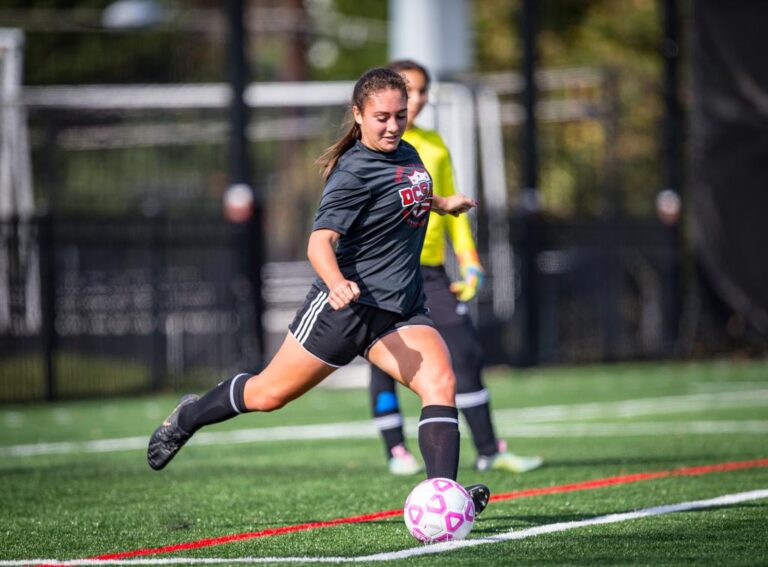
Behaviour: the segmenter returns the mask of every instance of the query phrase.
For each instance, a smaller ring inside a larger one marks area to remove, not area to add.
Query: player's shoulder
[[[418,151],[414,145],[404,139],[401,139],[398,149],[399,154],[403,157],[407,159],[411,159],[413,155],[418,156]]]
[[[361,143],[358,141],[345,151],[339,158],[328,177],[328,181],[334,180],[338,181],[346,179],[357,178],[360,168],[365,166],[366,157],[365,153],[361,150]]]
[[[358,188],[363,185],[363,181],[357,173],[354,167],[350,167],[349,164],[338,163],[332,171],[325,182],[325,190],[340,189],[351,189]]]

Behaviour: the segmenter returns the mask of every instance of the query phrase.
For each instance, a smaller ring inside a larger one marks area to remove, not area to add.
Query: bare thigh
[[[264,370],[260,373],[251,377],[246,384],[244,394],[245,405],[251,411],[271,411],[282,407],[289,402],[299,397],[318,384],[337,368],[330,366],[313,356],[302,347],[291,334],[288,334],[278,351]]]
[[[399,329],[385,336],[374,344],[368,351],[368,360],[385,372],[416,393],[422,399],[422,405],[438,405],[455,406],[455,380],[449,352],[441,336],[434,328],[422,324]]]

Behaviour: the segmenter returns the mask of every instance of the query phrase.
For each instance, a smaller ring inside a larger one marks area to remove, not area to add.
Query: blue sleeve
[[[349,229],[369,202],[370,196],[370,190],[364,186],[357,177],[345,171],[336,171],[331,174],[325,186],[321,200],[314,221],[313,230],[324,229],[330,229],[342,235],[346,234]]]

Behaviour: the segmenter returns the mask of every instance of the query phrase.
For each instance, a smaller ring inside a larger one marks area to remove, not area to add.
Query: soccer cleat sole
[[[152,470],[161,470],[168,464],[191,437],[180,429],[178,425],[178,415],[181,408],[198,400],[199,396],[192,394],[183,396],[171,413],[153,433],[149,440],[147,452],[147,461]]]

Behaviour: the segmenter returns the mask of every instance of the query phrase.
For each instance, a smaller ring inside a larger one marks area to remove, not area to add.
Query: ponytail
[[[375,93],[387,89],[399,90],[407,101],[407,90],[403,77],[395,71],[386,68],[378,67],[369,70],[360,77],[354,87],[350,108],[355,107],[362,113],[368,98]],[[317,159],[315,163],[320,167],[323,180],[327,180],[341,156],[353,146],[361,137],[361,128],[353,118],[351,126],[342,137],[324,151]]]
[[[361,136],[361,132],[359,124],[353,120],[351,126],[344,135],[336,142],[325,150],[315,161],[316,165],[320,166],[322,179],[326,181],[335,167],[340,157],[348,150],[352,147]]]

